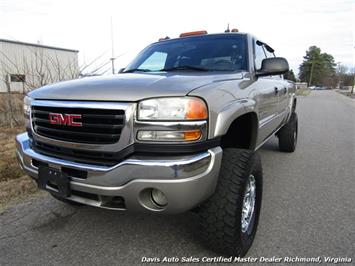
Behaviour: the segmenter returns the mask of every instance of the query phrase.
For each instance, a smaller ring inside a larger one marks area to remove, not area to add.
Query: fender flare
[[[256,104],[255,100],[249,99],[241,99],[234,101],[227,105],[219,112],[215,122],[215,126],[212,132],[210,137],[212,138],[225,135],[228,131],[232,123],[239,117],[248,113],[254,113],[257,118],[257,124],[258,122],[258,118]],[[256,130],[258,130],[258,126],[256,126]],[[257,136],[257,131],[256,134]]]
[[[296,110],[297,102],[297,98],[294,92],[290,97],[288,107],[288,114],[286,119],[286,123],[288,122],[291,116],[292,112],[294,112]]]

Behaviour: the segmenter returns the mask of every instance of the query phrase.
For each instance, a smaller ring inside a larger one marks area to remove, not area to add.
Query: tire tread
[[[242,246],[239,238],[239,234],[241,225],[240,223],[241,203],[243,199],[245,182],[245,177],[248,176],[254,163],[261,169],[260,158],[253,151],[237,149],[224,149],[223,156],[219,179],[215,193],[202,207],[200,211],[200,224],[202,236],[205,244],[212,250],[228,255],[239,255],[243,256],[247,250]],[[255,225],[257,227],[257,218]]]

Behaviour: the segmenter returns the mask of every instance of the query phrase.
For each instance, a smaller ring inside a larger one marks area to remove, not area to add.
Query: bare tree
[[[31,53],[20,53],[15,56],[11,57],[0,50],[0,67],[2,71],[0,76],[0,80],[6,87],[6,93],[1,94],[0,109],[3,114],[4,119],[12,128],[15,124],[19,124],[22,117],[19,113],[21,113],[21,108],[17,103],[19,98],[23,98],[23,95],[14,92],[11,86],[15,84],[21,89],[20,93],[26,93],[34,89],[42,86],[60,81],[78,78],[80,73],[78,65],[77,58],[73,58],[69,57],[65,60],[61,59],[57,53],[46,53],[41,49],[37,48],[33,49],[29,48]],[[17,82],[12,82],[14,77],[18,79]]]
[[[95,58],[89,63],[79,66],[77,57],[68,57],[65,61],[59,54],[55,52],[48,53],[43,49],[36,47],[25,47],[29,50],[23,51],[12,58],[0,50],[0,67],[3,71],[0,75],[0,80],[6,85],[7,93],[0,95],[0,112],[4,114],[5,122],[12,127],[20,123],[22,119],[21,108],[20,101],[21,103],[24,94],[32,90],[43,86],[61,81],[79,78],[81,77],[102,75],[108,72],[110,68],[108,66],[111,61],[106,58],[106,51]],[[11,85],[11,78],[14,74],[20,74],[24,76],[23,80],[18,84],[22,84],[21,94],[14,94]],[[121,56],[120,54],[117,58]]]

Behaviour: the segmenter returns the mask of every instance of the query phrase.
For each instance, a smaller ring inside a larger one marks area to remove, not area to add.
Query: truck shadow
[[[56,213],[56,215],[51,215],[51,219],[33,224],[31,230],[35,235],[39,235],[43,238],[50,239],[50,247],[55,247],[56,251],[67,248],[67,240],[63,241],[65,239],[70,239],[71,253],[76,254],[82,254],[99,246],[105,250],[105,255],[110,254],[118,259],[116,254],[131,254],[136,262],[140,262],[142,257],[170,256],[203,256],[212,255],[214,254],[204,248],[198,236],[198,218],[196,213],[190,212],[178,215],[164,215],[132,213],[100,209],[93,207],[85,206],[73,208],[55,200],[49,197],[45,200],[51,201],[52,209],[50,213]],[[76,245],[75,243],[85,243],[86,252],[81,245]],[[66,213],[66,215],[58,215],[58,213]]]
[[[275,136],[271,138],[260,148],[260,150],[267,151],[275,151],[280,152],[279,149],[277,136],[276,138]]]

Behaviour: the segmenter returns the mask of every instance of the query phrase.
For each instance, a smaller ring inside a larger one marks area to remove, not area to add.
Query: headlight
[[[157,121],[186,120],[202,120],[207,119],[208,115],[207,109],[206,105],[203,100],[193,97],[172,97],[168,98],[161,98],[145,100],[139,103],[138,108],[138,120],[153,120]]]
[[[167,142],[185,142],[198,141],[206,139],[206,132],[208,113],[206,104],[202,99],[195,97],[171,97],[167,98],[160,98],[144,100],[139,103],[137,116],[139,121],[144,121],[145,125],[143,128],[138,128],[137,134],[136,138],[140,141]]]
[[[32,98],[31,98],[27,96],[25,96],[23,102],[23,108],[25,117],[27,117],[27,119],[30,115],[31,106]]]

